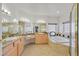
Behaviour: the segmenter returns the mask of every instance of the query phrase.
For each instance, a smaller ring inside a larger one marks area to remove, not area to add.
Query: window
[[[69,34],[70,32],[70,23],[68,22],[69,23],[64,23],[63,26],[63,31],[65,34]]]
[[[56,31],[56,24],[54,23],[48,23],[48,32],[54,31],[55,33]]]

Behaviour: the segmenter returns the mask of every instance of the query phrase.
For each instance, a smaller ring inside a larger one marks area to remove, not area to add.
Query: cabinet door
[[[3,55],[4,55],[10,51],[12,48],[13,50],[13,43],[12,43],[7,46],[3,48]]]
[[[17,47],[13,47],[13,49],[9,50],[8,53],[5,54],[5,56],[17,56]]]
[[[18,45],[18,55],[21,55],[23,51],[24,47],[24,39],[20,39],[20,41]]]
[[[46,34],[44,34],[40,37],[42,38],[41,41],[43,43],[47,43],[48,42],[48,38]]]
[[[21,54],[23,50],[23,44],[21,42],[18,46],[18,55],[22,55]]]
[[[38,43],[36,44],[41,43],[42,43],[42,39],[41,35],[36,35],[36,38],[35,43]]]
[[[48,43],[48,35],[46,33],[44,39],[45,43]]]
[[[16,50],[18,56],[19,50],[18,51],[20,40],[18,38],[18,40],[14,42],[14,46],[18,47],[17,48],[17,52]]]
[[[47,43],[48,42],[48,38],[46,34],[42,34],[40,35],[36,35],[36,38],[35,42],[38,43]]]

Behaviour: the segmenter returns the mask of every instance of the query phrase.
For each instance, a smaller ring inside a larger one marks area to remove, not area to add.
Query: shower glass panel
[[[79,57],[79,2],[77,6],[78,6],[77,12],[78,10],[78,23],[77,21],[78,25],[78,29],[77,27],[78,31],[78,33],[77,37],[78,35],[77,46],[78,44],[77,49],[77,54]]]
[[[73,9],[72,7],[71,15],[70,20],[71,18],[71,34],[70,47],[70,55],[73,56],[77,55],[77,4],[73,4]]]

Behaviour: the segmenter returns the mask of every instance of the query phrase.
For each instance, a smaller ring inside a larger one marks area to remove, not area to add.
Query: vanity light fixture
[[[29,23],[32,22],[28,19],[26,18],[22,18],[19,20],[25,22]]]
[[[9,15],[12,13],[6,9],[2,9],[1,12],[2,12]]]
[[[37,23],[47,23],[43,20],[38,20]]]
[[[8,12],[7,9],[3,9],[3,11],[7,13]]]
[[[7,12],[9,16],[11,13],[10,11]]]
[[[4,20],[3,18],[2,23],[7,23],[9,21],[5,19]]]

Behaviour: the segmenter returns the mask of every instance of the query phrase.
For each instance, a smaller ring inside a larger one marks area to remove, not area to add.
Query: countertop
[[[23,35],[21,36],[20,36],[8,37],[2,40],[2,48],[3,48],[8,45],[17,40],[21,37],[26,37],[24,38],[29,37],[27,38],[31,37],[32,39],[34,36],[32,34],[32,37],[29,35]]]
[[[49,34],[46,32],[36,32],[38,33],[34,33],[37,34]]]
[[[34,34],[32,35],[24,35],[20,36],[8,37],[4,39],[2,39],[2,48],[6,47],[7,46],[13,42],[17,40],[19,39],[17,38],[24,37],[28,37],[29,39],[29,37],[34,38],[35,37]],[[45,32],[41,32],[43,33],[39,32],[36,34],[48,34]],[[31,37],[31,36],[32,36],[33,37]]]
[[[18,36],[14,36],[16,37],[9,37],[5,39],[3,39],[2,44],[2,48],[3,48],[8,45],[15,41],[20,37]]]

